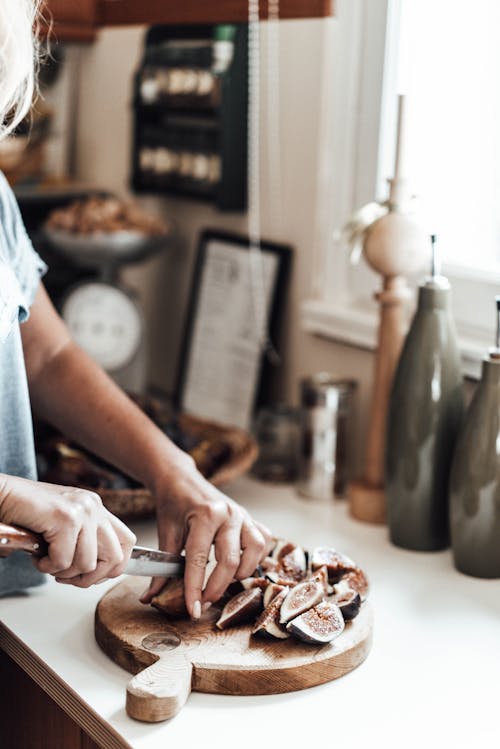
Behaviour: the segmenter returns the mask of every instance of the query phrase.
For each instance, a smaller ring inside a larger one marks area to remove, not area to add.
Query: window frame
[[[311,333],[370,350],[377,348],[378,309],[372,295],[380,286],[380,277],[371,271],[363,260],[353,268],[341,239],[334,238],[353,211],[375,198],[386,199],[388,192],[386,178],[392,176],[395,144],[397,88],[397,45],[401,3],[397,0],[338,0],[336,18],[332,25],[332,59],[327,67],[333,102],[326,111],[330,113],[323,150],[319,157],[334,165],[335,178],[330,174],[328,190],[320,198],[328,202],[330,211],[318,211],[318,215],[328,215],[328,221],[315,245],[310,297],[301,303],[302,329]],[[500,275],[448,264],[442,270],[449,277],[453,291],[453,307],[465,375],[472,378],[479,377],[481,361],[494,340],[495,321],[493,299],[500,290]],[[388,132],[394,132],[394,138],[387,137]],[[409,280],[414,285],[419,279]]]

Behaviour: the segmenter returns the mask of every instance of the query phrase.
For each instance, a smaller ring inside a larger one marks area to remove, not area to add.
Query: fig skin
[[[339,608],[336,604],[329,601],[323,601],[314,607],[306,611],[297,617],[288,622],[287,626],[287,630],[294,636],[309,644],[319,645],[323,645],[332,641],[340,635],[344,629],[345,625],[343,617]]]
[[[257,614],[262,610],[262,600],[263,596],[262,591],[259,587],[254,587],[239,593],[228,601],[222,610],[221,615],[216,624],[217,628],[221,630],[252,621]]]
[[[151,601],[151,605],[164,614],[172,618],[181,618],[189,616],[186,606],[184,594],[184,583],[183,579],[169,578],[159,592]]]
[[[265,635],[279,639],[288,639],[290,635],[284,626],[279,623],[280,612],[282,604],[289,592],[289,588],[285,587],[274,597],[270,604],[266,607],[257,620],[251,634]]]
[[[350,587],[344,577],[334,588],[334,593],[328,600],[336,604],[342,613],[345,622],[349,621],[355,618],[359,613],[361,606],[361,597],[359,593]]]
[[[348,557],[332,548],[320,547],[313,550],[311,561],[311,568],[314,573],[322,566],[326,566],[328,571],[328,579],[330,584],[334,584],[347,574],[356,570],[356,564]]]
[[[324,597],[325,593],[323,585],[319,582],[311,579],[298,584],[290,592],[285,599],[281,607],[280,618],[280,623],[285,624],[292,619],[318,604]]]

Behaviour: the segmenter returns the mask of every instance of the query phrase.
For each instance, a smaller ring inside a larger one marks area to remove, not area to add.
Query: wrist
[[[173,448],[164,455],[152,466],[145,482],[146,487],[157,497],[168,495],[177,485],[186,481],[187,477],[192,476],[197,472],[195,462],[191,456],[172,445]]]

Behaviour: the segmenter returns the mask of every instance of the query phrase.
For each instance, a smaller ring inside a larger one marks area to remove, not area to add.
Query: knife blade
[[[135,545],[132,551],[131,556],[124,571],[127,574],[138,576],[183,577],[185,564],[185,557],[172,553]],[[48,546],[42,536],[20,527],[0,523],[0,557],[5,557],[16,551],[24,551],[34,556],[39,557],[45,556],[48,551]]]

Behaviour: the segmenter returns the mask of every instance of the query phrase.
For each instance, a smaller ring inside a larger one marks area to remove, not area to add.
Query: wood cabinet
[[[0,681],[0,746],[4,749],[57,749],[101,749],[98,745],[8,656],[0,648],[0,673],[2,677]]]
[[[58,40],[92,41],[99,29],[105,27],[138,24],[150,25],[157,23],[232,23],[245,22],[248,17],[248,0],[184,0],[177,2],[170,0],[104,0],[45,0],[45,8],[46,22],[42,25],[45,32],[51,19],[55,35]],[[334,0],[280,0],[280,18],[299,18],[322,17],[333,15]],[[260,0],[261,17],[266,18],[268,11],[268,0]]]

